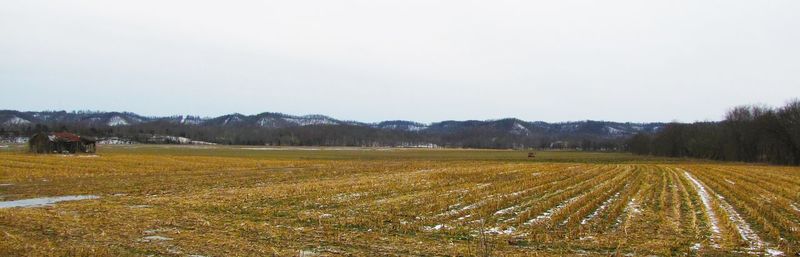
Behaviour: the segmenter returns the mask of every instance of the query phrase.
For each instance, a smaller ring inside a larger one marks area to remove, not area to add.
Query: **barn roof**
[[[54,132],[53,134],[52,132],[52,136],[51,140],[55,141],[76,142],[80,141],[81,137],[75,134],[70,133],[66,132]]]

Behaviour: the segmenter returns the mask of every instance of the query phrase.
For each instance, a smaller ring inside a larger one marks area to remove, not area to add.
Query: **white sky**
[[[320,113],[338,118],[370,122],[391,119],[430,121],[515,117],[527,120],[561,121],[586,119],[624,121],[719,120],[725,111],[736,105],[759,103],[776,106],[800,95],[800,0],[575,1],[364,0],[220,1],[85,1],[7,0],[0,2],[0,109],[31,110],[85,110],[130,111],[146,115],[192,114],[210,116],[236,112],[251,114],[267,111],[294,114]]]

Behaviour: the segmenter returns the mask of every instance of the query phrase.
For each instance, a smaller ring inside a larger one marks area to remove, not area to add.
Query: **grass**
[[[0,149],[0,189],[0,201],[67,195],[99,195],[100,199],[58,203],[47,207],[0,209],[0,256],[48,255],[121,256],[161,255],[246,256],[350,255],[363,256],[468,256],[649,255],[736,255],[759,254],[770,248],[792,254],[799,249],[800,168],[647,157],[618,153],[538,152],[536,158],[527,158],[527,151],[484,150],[319,148],[286,148],[256,151],[234,146],[193,147],[136,145],[100,147],[98,157],[25,154],[20,146]],[[689,174],[705,187],[718,224],[713,223]]]

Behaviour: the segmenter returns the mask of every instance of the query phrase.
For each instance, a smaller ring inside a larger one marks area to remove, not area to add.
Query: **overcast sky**
[[[672,121],[719,120],[731,106],[758,103],[777,106],[800,94],[800,1],[704,0],[671,1],[502,1],[436,0],[204,1],[83,1],[7,0],[0,2],[0,109],[25,110],[85,110],[130,111],[146,115],[192,114],[210,116],[232,113],[254,114],[267,111],[294,114],[325,114],[338,118],[370,122],[391,119],[430,121],[515,117],[527,120],[562,121],[588,119],[622,121]]]

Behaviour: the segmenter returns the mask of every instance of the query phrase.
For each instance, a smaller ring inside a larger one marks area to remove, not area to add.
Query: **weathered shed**
[[[96,140],[93,138],[79,136],[75,134],[64,132],[49,133],[51,134],[43,133],[37,133],[30,138],[29,143],[30,152],[35,153],[66,153],[64,152],[73,153],[95,153],[96,149]]]

